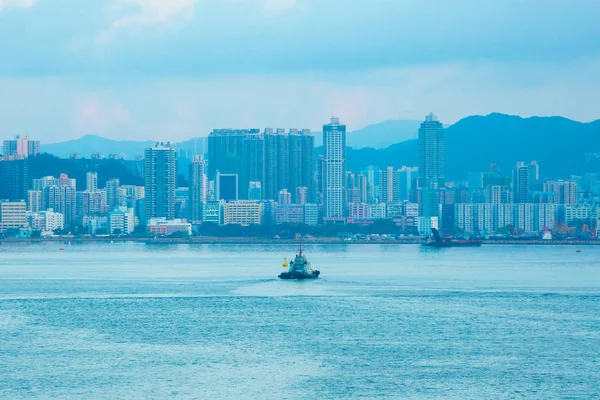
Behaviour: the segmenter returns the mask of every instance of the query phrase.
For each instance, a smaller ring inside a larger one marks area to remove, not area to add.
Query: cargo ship
[[[423,246],[440,248],[455,247],[479,247],[483,244],[480,240],[466,239],[460,239],[442,238],[440,235],[438,230],[434,228],[431,228],[433,238],[423,244]]]
[[[288,271],[281,273],[278,277],[285,280],[296,280],[315,279],[319,277],[320,271],[316,270],[312,270],[311,264],[303,254],[302,249],[302,242],[300,242],[300,248],[298,253],[293,260],[288,263],[286,259],[284,259],[283,267],[288,269]]]

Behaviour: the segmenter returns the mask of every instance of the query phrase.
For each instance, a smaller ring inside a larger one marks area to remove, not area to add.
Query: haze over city
[[[90,2],[70,0],[0,0],[0,136],[4,139],[25,133],[47,144],[93,134],[115,139],[177,141],[209,134],[215,128],[297,127],[318,130],[335,114],[352,130],[388,119],[420,120],[432,110],[447,125],[469,115],[499,112],[524,116],[560,115],[583,122],[598,119],[597,94],[600,89],[600,35],[596,34],[600,3],[592,0],[560,1],[407,1],[225,0],[113,0]]]

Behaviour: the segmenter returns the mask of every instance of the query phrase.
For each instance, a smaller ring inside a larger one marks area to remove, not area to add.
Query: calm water
[[[65,245],[47,244],[0,246],[0,398],[120,399],[175,398],[225,399],[439,399],[556,398],[599,399],[600,391],[600,248],[587,247],[577,254],[574,247],[483,247],[479,249],[423,249],[417,246],[350,245],[344,246],[308,246],[306,251],[323,278],[313,282],[288,282],[276,280],[284,255],[293,256],[294,248],[275,246],[194,245],[152,246],[134,243],[114,244]]]

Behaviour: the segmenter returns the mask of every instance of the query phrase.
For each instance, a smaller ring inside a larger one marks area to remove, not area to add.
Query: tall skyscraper
[[[86,190],[89,192],[96,192],[98,188],[98,176],[96,172],[87,172],[86,177]]]
[[[202,155],[198,155],[193,158],[190,167],[189,178],[190,182],[189,193],[189,199],[190,221],[202,221],[202,212],[204,204],[207,200],[207,186],[206,163]]]
[[[15,140],[5,140],[3,144],[3,152],[4,156],[19,156],[26,157],[38,155],[40,152],[40,141],[35,141],[29,140],[27,136],[16,136]]]
[[[429,113],[419,129],[419,186],[422,191],[422,205],[421,209],[422,215],[428,217],[439,216],[440,212],[439,197],[439,188],[443,187],[445,178],[444,173],[444,129],[442,124],[433,113]]]
[[[516,164],[513,170],[513,203],[530,203],[532,199],[532,179],[539,175],[539,167],[536,162],[528,165],[521,161]]]
[[[339,123],[339,119],[333,116],[330,123],[323,126],[323,137],[324,167],[323,176],[324,198],[324,222],[343,222],[345,215],[345,206],[344,202],[345,198],[346,152],[346,126]]]
[[[430,113],[420,127],[418,136],[419,146],[419,186],[423,188],[435,186],[440,189],[444,184],[444,129],[442,123],[438,121],[437,116],[432,113]]]
[[[159,143],[154,147],[145,149],[145,213],[147,219],[151,218],[162,217],[169,219],[174,219],[175,215],[176,164],[176,151],[169,144]]]

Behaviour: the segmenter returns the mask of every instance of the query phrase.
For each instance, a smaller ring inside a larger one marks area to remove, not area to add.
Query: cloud
[[[282,13],[292,8],[297,5],[297,0],[265,0],[264,10],[265,14],[270,15],[277,15]]]
[[[194,7],[199,0],[114,0],[111,7],[112,21],[109,27],[98,35],[95,40],[96,44],[101,45],[106,44],[113,41],[121,31],[129,29],[139,29],[154,26],[166,26],[176,20],[188,20],[192,17]]]
[[[6,8],[29,8],[33,7],[36,1],[37,0],[0,0],[0,11]]]

